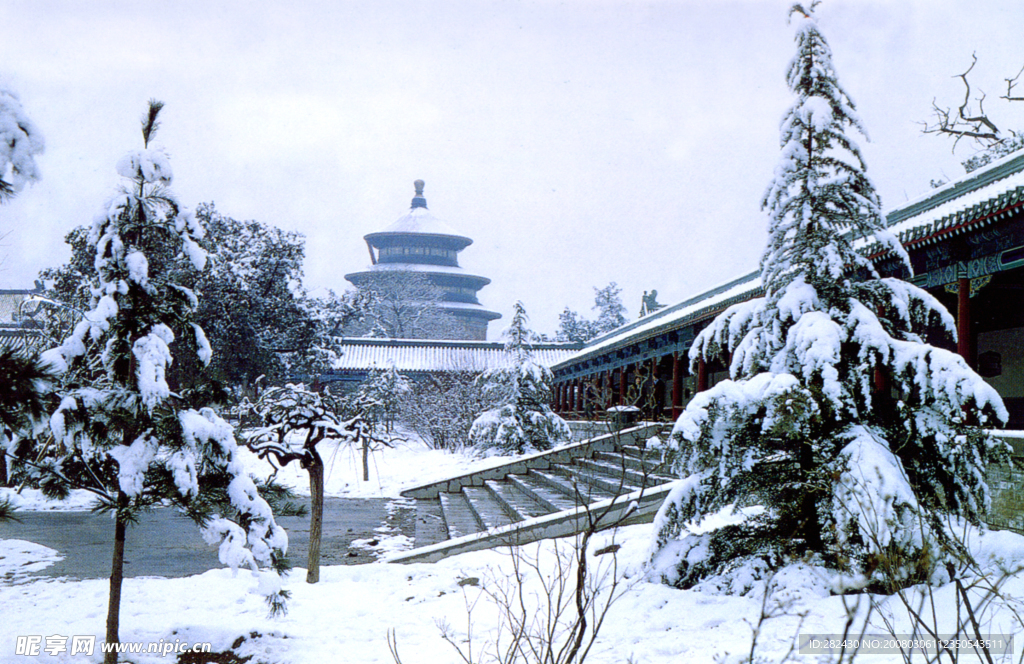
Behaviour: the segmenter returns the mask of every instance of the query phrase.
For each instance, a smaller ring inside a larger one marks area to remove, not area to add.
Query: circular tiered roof
[[[477,291],[491,282],[488,278],[468,273],[458,265],[457,253],[471,244],[472,239],[461,234],[429,211],[423,193],[424,182],[418,179],[415,183],[416,191],[409,211],[382,231],[368,234],[364,238],[370,248],[373,265],[366,271],[347,274],[345,278],[357,286],[371,282],[375,274],[387,273],[424,275],[436,286],[444,290],[446,297],[436,305],[458,319],[472,323],[471,327],[478,330],[474,337],[486,339],[486,326],[489,321],[500,318],[500,314],[486,309],[477,301]]]

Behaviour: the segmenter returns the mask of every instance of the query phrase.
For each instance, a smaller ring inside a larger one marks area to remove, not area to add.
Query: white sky
[[[47,139],[40,182],[0,211],[0,230],[7,231],[0,287],[29,286],[40,268],[65,262],[64,233],[91,220],[118,182],[113,165],[124,152],[140,146],[139,118],[151,96],[166,102],[158,140],[172,156],[176,191],[187,206],[213,200],[221,213],[300,231],[307,236],[306,285],[344,290],[344,276],[370,262],[361,236],[385,227],[407,211],[415,179],[424,178],[430,211],[475,241],[459,258],[465,268],[494,280],[481,293],[481,303],[504,314],[490,329],[494,339],[507,321],[515,299],[523,300],[537,330],[552,333],[565,305],[592,316],[593,287],[617,281],[633,318],[644,290],[657,288],[661,302],[670,304],[756,267],[767,227],[758,205],[776,162],[779,118],[790,102],[783,72],[795,49],[782,0],[582,0],[527,2],[467,0],[280,3],[234,0],[155,2],[1,0],[0,68]],[[1023,126],[1024,108],[996,99],[1024,63],[1021,0],[827,0],[817,12],[845,89],[854,97],[873,142],[865,146],[869,169],[888,209],[924,192],[931,178],[958,177],[969,148],[919,133],[934,96],[947,105],[958,103],[963,91],[954,76],[980,57],[972,81],[988,93],[987,111],[1006,126]]]

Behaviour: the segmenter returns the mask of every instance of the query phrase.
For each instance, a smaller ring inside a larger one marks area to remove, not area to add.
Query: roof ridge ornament
[[[411,203],[411,210],[419,207],[427,209],[427,205],[426,200],[423,194],[423,190],[425,185],[425,181],[417,179],[414,183],[415,191],[415,195]]]

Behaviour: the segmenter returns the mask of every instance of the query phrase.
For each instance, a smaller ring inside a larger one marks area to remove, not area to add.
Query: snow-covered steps
[[[430,562],[461,552],[574,534],[596,521],[600,527],[608,527],[624,521],[631,523],[652,519],[667,493],[672,481],[663,471],[660,457],[644,448],[645,441],[660,432],[658,425],[644,425],[555,450],[521,458],[512,463],[404,491],[403,496],[417,499],[416,548],[391,558],[392,562]]]

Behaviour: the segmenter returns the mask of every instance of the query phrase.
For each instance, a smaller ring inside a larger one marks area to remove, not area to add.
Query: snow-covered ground
[[[333,441],[323,442],[317,447],[325,461],[325,496],[357,498],[398,498],[402,490],[430,482],[503,464],[509,461],[508,457],[495,457],[479,458],[467,453],[432,450],[411,431],[398,431],[393,446],[373,451],[370,458],[370,479],[363,483],[361,454],[358,449],[338,445]],[[27,488],[20,491],[0,487],[0,501],[7,499],[20,511],[70,511],[91,509],[95,502],[94,494],[83,490],[73,490],[67,501],[51,501],[36,490]],[[277,471],[277,481],[300,495],[309,496],[309,477],[296,461]],[[241,456],[252,474],[264,479],[275,470],[268,461],[261,460],[246,448],[240,448]]]
[[[181,579],[139,578],[124,580],[120,633],[122,641],[161,644],[211,642],[213,652],[233,648],[240,656],[255,655],[251,662],[310,662],[393,663],[386,636],[393,629],[403,664],[442,664],[463,662],[453,647],[443,639],[438,623],[448,623],[453,641],[467,649],[467,606],[471,606],[473,662],[486,660],[498,631],[499,613],[485,591],[499,589],[512,574],[513,556],[506,550],[463,554],[434,564],[335,566],[322,568],[320,584],[306,585],[304,569],[294,569],[287,586],[293,594],[286,617],[270,618],[253,576],[221,569]],[[606,549],[614,538],[623,594],[610,611],[587,661],[595,664],[713,662],[725,652],[732,653],[726,661],[749,652],[752,630],[762,610],[761,595],[737,597],[678,590],[643,580],[643,568],[650,544],[651,526],[639,525],[596,536],[592,551]],[[28,542],[0,541],[0,662],[101,662],[98,644],[103,638],[107,598],[107,582],[27,578],[24,572],[57,560],[56,552]],[[847,614],[843,598],[828,596],[809,569],[798,567],[776,577],[779,587],[770,597],[786,604],[780,615],[762,623],[757,653],[778,662],[798,634],[841,633]],[[334,496],[393,496],[404,487],[499,462],[433,452],[412,444],[379,453],[372,488],[359,482],[359,459],[336,454],[327,489]],[[986,560],[1024,561],[1024,538],[1006,533],[989,533],[973,549]],[[70,654],[70,637],[66,652],[45,653],[46,636],[96,636],[94,655]],[[526,561],[539,556],[539,569],[553,573],[556,547],[571,553],[571,541],[547,542],[522,547]],[[1024,644],[1019,625],[1010,624],[1008,610],[995,615],[988,610],[984,632],[1016,631],[1015,662]],[[935,590],[939,621],[952,620],[957,589],[951,585]],[[43,637],[39,656],[15,655],[19,635]],[[898,631],[907,632],[906,611],[896,599],[877,598],[892,612]],[[122,655],[122,662],[176,662],[174,654]],[[1016,577],[1003,586],[1006,594],[1024,598],[1024,579]],[[902,661],[898,655],[861,655],[857,660],[872,664]],[[525,584],[527,604],[538,601],[539,581],[531,575]],[[377,550],[401,549],[402,543],[381,537]],[[305,477],[299,472],[289,475],[298,490],[305,488]],[[877,615],[869,633],[887,634]],[[613,561],[613,553],[593,557],[605,566]],[[819,662],[817,655],[802,655],[797,661]],[[862,613],[869,598],[861,597]]]
[[[482,458],[461,452],[449,452],[431,449],[412,432],[401,430],[395,434],[396,439],[392,445],[372,452],[369,465],[369,481],[362,481],[362,463],[360,449],[350,446],[340,446],[332,441],[321,443],[317,448],[325,462],[325,496],[357,498],[397,498],[402,490],[454,476],[500,465],[509,461],[508,457],[492,457]],[[294,462],[277,471],[277,481],[301,495],[309,495],[309,478],[306,472]],[[261,460],[244,448],[242,453],[251,472],[262,478],[274,471],[269,462]]]

